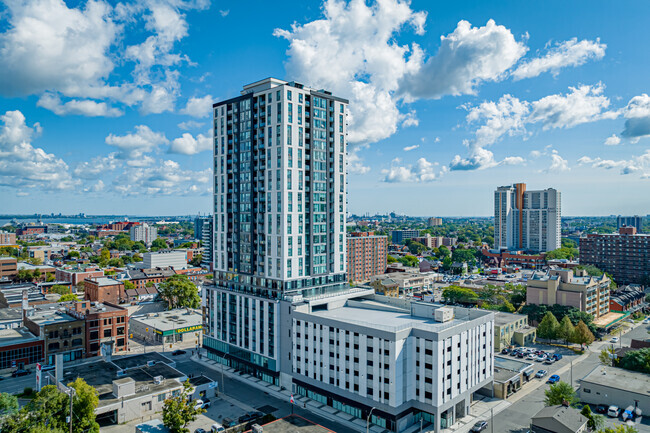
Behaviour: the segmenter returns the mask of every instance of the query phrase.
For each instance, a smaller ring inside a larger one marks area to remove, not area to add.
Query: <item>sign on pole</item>
[[[40,391],[42,387],[42,365],[38,362],[36,365],[36,391]]]

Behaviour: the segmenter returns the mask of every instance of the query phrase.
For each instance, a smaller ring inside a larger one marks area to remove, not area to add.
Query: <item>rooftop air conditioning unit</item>
[[[161,384],[163,380],[163,376],[156,376],[152,379],[154,380],[154,384]]]
[[[147,366],[149,366],[150,367],[155,365],[155,361],[151,360],[147,362]]]
[[[263,427],[257,424],[253,424],[252,427],[252,433],[263,433]]]
[[[123,370],[118,370],[116,374],[117,374],[117,377],[122,377],[126,375],[126,372]]]

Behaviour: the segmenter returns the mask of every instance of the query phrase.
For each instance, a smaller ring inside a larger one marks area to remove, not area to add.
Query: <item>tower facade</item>
[[[496,249],[523,250],[530,252],[545,252],[554,250],[561,247],[561,193],[553,188],[527,191],[524,182],[509,186],[497,187],[494,197],[495,232],[494,236]]]
[[[280,303],[347,290],[345,222],[347,196],[346,179],[346,115],[348,101],[323,90],[312,89],[298,83],[269,78],[244,86],[240,96],[214,104],[214,191],[213,264],[215,284],[205,290],[206,334],[204,345],[212,358],[277,385],[280,368],[279,345]]]

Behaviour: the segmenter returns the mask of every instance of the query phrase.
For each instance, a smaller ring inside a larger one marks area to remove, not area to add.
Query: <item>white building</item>
[[[453,425],[456,419],[468,415],[473,393],[491,383],[493,375],[493,340],[494,314],[485,310],[444,307],[428,303],[418,303],[395,299],[376,297],[372,299],[348,300],[344,306],[329,306],[326,310],[312,309],[308,304],[298,305],[292,316],[293,345],[290,352],[296,392],[360,418],[365,418],[373,406],[372,422],[392,431],[402,431],[423,419],[427,423],[432,423],[435,431]],[[447,317],[439,317],[441,313],[446,313]]]
[[[150,245],[157,237],[157,228],[146,223],[143,223],[138,225],[134,225],[130,227],[130,239],[135,242],[141,241],[145,243],[145,245]]]
[[[161,251],[143,253],[143,260],[141,266],[144,269],[171,267],[176,270],[184,269],[188,269],[187,251],[183,250],[165,250]]]
[[[422,417],[426,422],[435,422],[437,431],[443,423],[453,423],[454,413],[466,413],[471,393],[492,377],[492,313],[469,313],[471,326],[486,328],[475,335],[481,345],[474,345],[475,331],[467,329],[467,318],[436,324],[416,307],[413,312],[407,300],[396,315],[394,306],[380,307],[365,321],[354,317],[357,307],[344,307],[346,302],[375,296],[372,288],[351,288],[346,282],[346,114],[348,101],[323,90],[310,89],[300,84],[270,78],[245,86],[240,96],[213,105],[214,123],[214,285],[204,287],[202,294],[205,311],[203,347],[207,349],[209,358],[260,379],[325,402],[357,416],[366,417],[374,406],[372,422],[399,432]],[[345,368],[357,369],[351,347],[347,368],[341,359],[334,364],[324,359],[330,348],[318,340],[317,356],[298,353],[307,345],[298,342],[315,328],[320,332],[336,332],[340,350],[347,332],[363,335],[365,345],[369,337],[382,342],[389,355],[385,362],[377,351],[377,366],[382,365],[377,378],[388,379],[388,391],[378,383],[345,381]],[[461,356],[462,387],[444,388],[455,376],[440,383],[440,397],[426,394],[434,391],[425,372],[427,349],[439,349],[440,342],[449,342],[449,357]],[[416,379],[404,377],[417,368],[421,369],[422,396],[409,389]],[[422,348],[422,363],[409,351]],[[344,317],[330,317],[338,308]],[[410,315],[408,326],[398,318]],[[338,385],[333,375],[334,367],[338,368]],[[369,384],[373,387],[373,396],[367,395]],[[484,314],[475,323],[473,314]],[[308,358],[312,366],[303,365]]]
[[[526,191],[526,184],[519,183],[511,186],[497,187],[494,197],[495,233],[495,249],[508,250],[523,250],[529,252],[545,252],[554,250],[561,247],[561,193],[553,188],[549,188],[545,190]]]

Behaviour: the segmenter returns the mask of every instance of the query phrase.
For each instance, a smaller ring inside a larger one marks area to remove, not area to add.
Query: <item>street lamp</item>
[[[370,432],[369,431],[369,421],[373,410],[377,408],[376,407],[372,407],[367,417],[367,424],[366,433]]]

